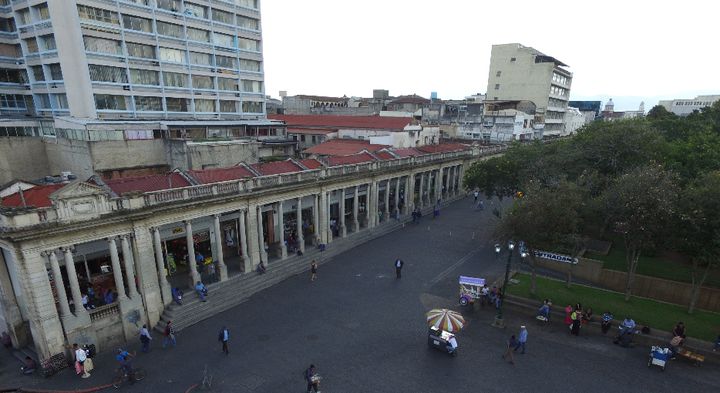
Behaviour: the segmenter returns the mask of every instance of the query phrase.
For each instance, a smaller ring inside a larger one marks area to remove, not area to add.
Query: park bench
[[[680,349],[677,353],[678,356],[685,358],[691,361],[693,361],[695,366],[700,366],[705,360],[705,356],[702,355],[698,353],[685,349]]]

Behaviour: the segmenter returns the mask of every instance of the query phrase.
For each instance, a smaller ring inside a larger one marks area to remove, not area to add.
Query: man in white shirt
[[[448,352],[453,353],[451,352],[455,352],[458,347],[458,345],[456,339],[454,335],[451,335],[448,341],[447,340],[448,348]]]
[[[76,368],[77,374],[81,374],[81,378],[87,378],[91,376],[85,369],[84,365],[87,358],[87,354],[85,350],[79,347],[77,343],[73,344],[75,359],[78,364]]]
[[[399,257],[395,262],[396,274],[396,278],[399,279],[401,278],[401,271],[404,264],[404,263]]]

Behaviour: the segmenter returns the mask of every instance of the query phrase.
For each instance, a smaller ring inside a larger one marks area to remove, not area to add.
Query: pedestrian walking
[[[514,365],[513,350],[514,348],[517,344],[516,336],[515,335],[511,335],[511,337],[507,340],[507,344],[505,353],[502,355],[502,359],[505,360],[509,358],[509,362]]]
[[[526,327],[524,325],[520,327],[520,331],[517,342],[514,348],[514,351],[516,351],[521,348],[522,348],[522,350],[521,354],[525,354],[527,338],[528,338],[528,333]]]
[[[479,191],[477,190],[475,190],[473,194],[474,196],[474,201],[477,206],[477,204],[479,195]]]
[[[570,327],[570,331],[572,335],[579,336],[579,331],[580,331],[582,315],[580,311],[576,309],[576,310],[571,313],[571,320],[572,322]]]
[[[210,283],[212,283],[217,281],[216,272],[216,267],[215,265],[216,261],[212,261],[214,262],[208,264],[207,267],[208,278]]]
[[[311,281],[315,281],[317,278],[317,270],[318,268],[316,260],[313,259],[311,263]]]
[[[311,391],[319,392],[319,376],[317,373],[317,369],[312,363],[304,373],[304,377],[307,383],[307,393],[311,393]]]
[[[399,279],[401,278],[401,271],[404,264],[404,262],[399,258],[395,260],[396,278]]]
[[[171,343],[174,348],[176,345],[176,340],[174,328],[172,324],[172,321],[168,321],[164,330],[164,337],[163,341],[162,346],[164,349],[166,347],[168,343]]]
[[[147,327],[148,326],[144,324],[141,329],[140,332],[140,340],[142,344],[142,348],[141,351],[144,352],[148,352],[149,350],[150,340],[151,342],[152,338]]]
[[[229,331],[225,325],[221,330],[218,335],[218,339],[222,344],[222,351],[227,355],[229,354],[229,350],[228,346],[229,340]]]
[[[85,362],[87,359],[87,353],[84,349],[79,347],[77,343],[73,343],[73,348],[75,359],[75,364],[76,374],[81,376],[83,378],[87,378],[91,376],[86,370],[84,366]]]

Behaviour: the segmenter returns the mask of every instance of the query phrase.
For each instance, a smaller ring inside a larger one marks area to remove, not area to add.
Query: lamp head
[[[500,244],[495,244],[494,248],[496,253],[500,254],[501,248]]]
[[[514,250],[515,246],[515,244],[511,239],[508,243],[508,248],[510,251]]]

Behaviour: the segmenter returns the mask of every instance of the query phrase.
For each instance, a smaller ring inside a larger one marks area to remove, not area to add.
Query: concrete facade
[[[138,325],[156,325],[165,306],[171,302],[170,285],[181,286],[204,277],[196,264],[171,255],[177,247],[187,248],[187,259],[194,262],[198,253],[217,266],[220,280],[226,280],[228,276],[249,273],[262,261],[271,269],[298,249],[331,243],[335,237],[350,236],[389,222],[394,215],[408,215],[416,207],[431,207],[439,200],[450,199],[463,193],[462,179],[465,168],[473,162],[500,152],[500,148],[470,150],[334,167],[151,192],[113,197],[99,187],[83,182],[70,183],[51,195],[52,207],[5,209],[0,213],[0,249],[4,258],[0,267],[0,290],[6,322],[16,347],[32,343],[42,360],[65,353],[67,342],[92,342],[102,349],[137,336]],[[80,305],[89,287],[112,289],[116,294],[111,303],[87,310]],[[175,273],[180,267],[187,268],[181,273]]]
[[[660,100],[658,104],[662,106],[667,110],[679,116],[685,116],[690,114],[697,110],[700,110],[705,107],[711,106],[720,99],[720,95],[704,95],[689,99]]]

